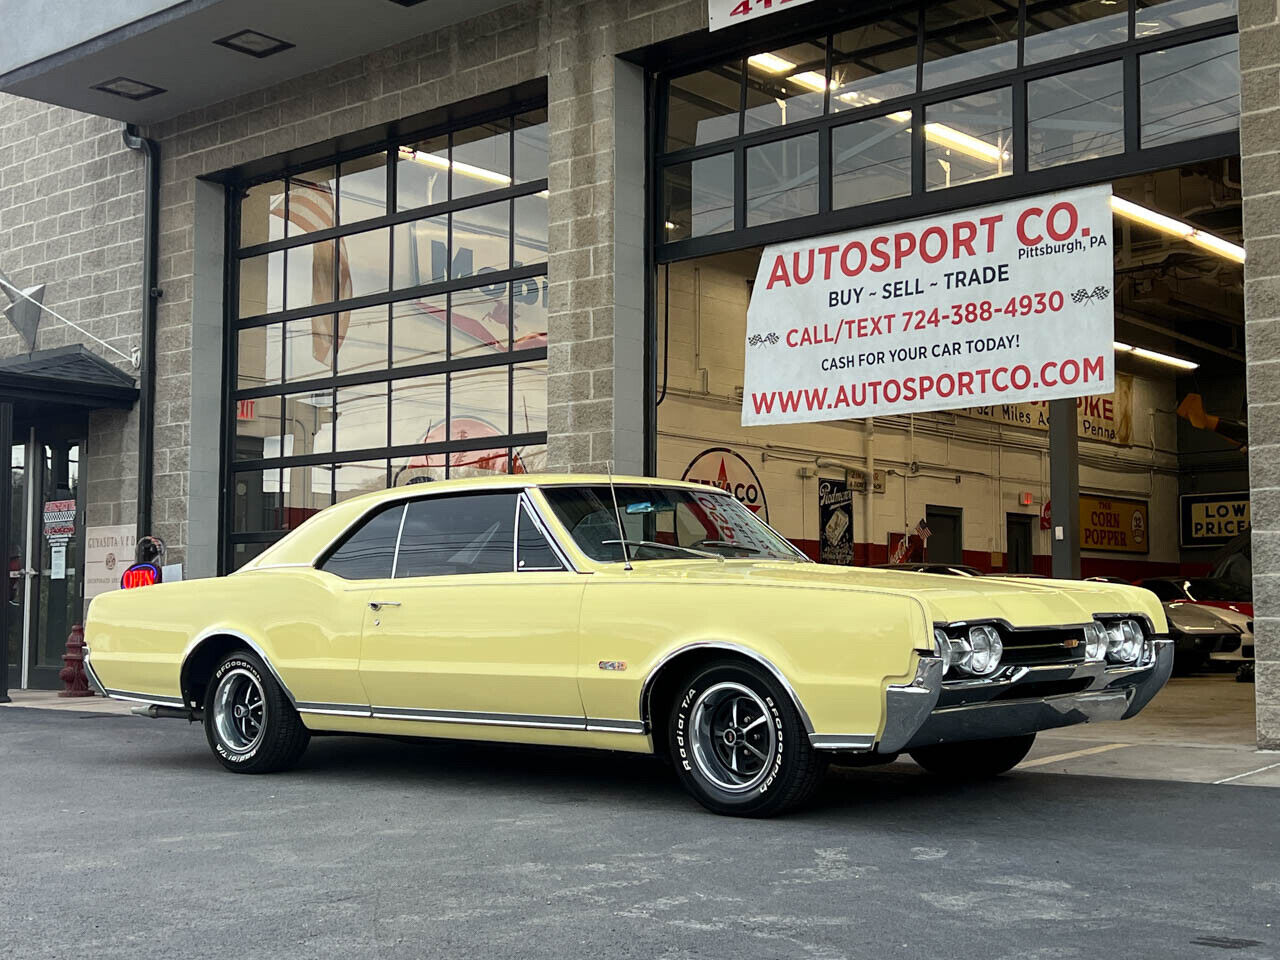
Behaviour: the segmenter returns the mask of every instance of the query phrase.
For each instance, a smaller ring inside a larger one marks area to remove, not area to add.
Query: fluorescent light
[[[501,186],[509,186],[512,182],[509,176],[460,161],[451,162],[444,157],[424,151],[419,151],[407,146],[400,146],[399,157],[406,160],[412,160],[437,169],[446,170],[452,168],[455,173],[475,179]]]
[[[1137,347],[1118,341],[1114,341],[1114,349],[1118,352],[1174,367],[1186,371],[1194,371],[1200,367],[1198,363],[1145,348]]]
[[[1115,214],[1176,237],[1237,263],[1245,263],[1245,248],[1186,223],[1120,197],[1112,195],[1111,206]]]
[[[748,63],[770,73],[778,74],[785,73],[796,68],[796,64],[771,53],[760,53],[749,58]]]
[[[995,163],[1007,162],[1012,158],[1008,151],[979,138],[966,134],[949,126],[935,122],[925,124],[925,134],[927,138],[947,147],[976,158],[988,160]]]
[[[670,221],[665,221],[665,229],[669,231],[677,229],[677,224]]]
[[[826,90],[826,81],[822,74],[820,74],[815,71],[808,71],[801,73],[789,76],[788,79],[793,82],[816,92],[822,92]]]

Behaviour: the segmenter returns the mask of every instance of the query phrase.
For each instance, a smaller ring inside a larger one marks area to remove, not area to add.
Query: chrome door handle
[[[369,601],[369,605],[370,609],[376,612],[383,607],[397,607],[401,606],[401,602],[397,601],[376,601]]]

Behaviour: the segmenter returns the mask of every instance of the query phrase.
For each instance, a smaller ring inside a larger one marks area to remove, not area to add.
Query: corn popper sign
[[[1115,386],[1111,188],[1102,185],[843,234],[770,246],[763,253],[748,310],[742,423],[746,425],[823,421],[1064,398],[1112,392]]]

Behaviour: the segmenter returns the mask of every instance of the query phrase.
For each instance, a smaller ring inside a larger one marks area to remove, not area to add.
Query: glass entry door
[[[22,654],[10,678],[20,677],[23,688],[55,689],[61,686],[58,676],[68,635],[75,624],[83,623],[83,568],[84,488],[81,471],[85,429],[82,424],[57,423],[24,428],[26,444],[15,443],[10,455],[14,494],[11,499],[13,542],[10,547],[9,648],[12,664],[16,653]]]

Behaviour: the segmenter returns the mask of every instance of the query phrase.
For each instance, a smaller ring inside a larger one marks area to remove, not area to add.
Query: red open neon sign
[[[126,569],[121,579],[121,589],[129,589],[152,585],[161,582],[162,577],[159,569],[156,565],[149,563],[137,563]]]

